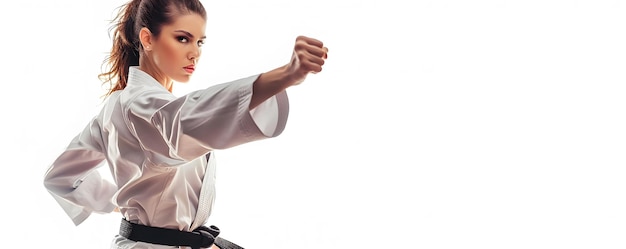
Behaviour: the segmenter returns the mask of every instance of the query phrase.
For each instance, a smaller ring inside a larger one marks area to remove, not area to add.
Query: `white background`
[[[237,1],[203,1],[208,11],[207,40],[197,74],[188,85],[175,85],[176,94],[270,70],[288,62],[296,35],[306,35],[322,40],[331,51],[323,72],[309,77],[304,84],[290,89],[291,111],[286,131],[279,137],[218,152],[218,197],[210,223],[220,226],[223,236],[249,248],[534,248],[626,248],[626,12],[626,0],[554,0],[330,1],[243,0]],[[103,90],[97,77],[110,44],[107,30],[115,9],[123,1],[34,0],[30,1],[6,1],[0,5],[0,46],[2,82],[2,178],[3,248],[107,248],[119,227],[120,214],[94,215],[76,228],[44,188],[41,180],[48,166],[99,109]]]

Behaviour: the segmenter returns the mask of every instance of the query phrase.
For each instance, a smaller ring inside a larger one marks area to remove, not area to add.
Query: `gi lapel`
[[[193,230],[203,225],[206,221],[210,215],[215,197],[215,172],[216,168],[215,161],[211,152],[206,155],[207,162],[199,199],[196,215],[190,229]]]

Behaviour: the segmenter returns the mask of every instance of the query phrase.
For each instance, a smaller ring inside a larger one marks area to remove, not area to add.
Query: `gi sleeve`
[[[195,91],[178,98],[165,91],[144,92],[130,101],[125,112],[129,130],[135,135],[148,156],[153,163],[165,165],[176,165],[172,160],[177,160],[182,163],[204,155],[212,150],[224,149],[262,139],[278,136],[285,128],[289,108],[287,95],[284,91],[270,98],[253,110],[249,108],[252,95],[252,86],[258,75],[220,84],[206,89]]]
[[[64,210],[76,225],[81,224],[92,212],[103,213],[108,213],[114,210],[115,206],[112,199],[117,190],[117,186],[102,178],[96,169],[101,166],[105,158],[101,150],[101,144],[93,137],[100,134],[100,129],[95,118],[84,130],[73,139],[65,150],[53,163],[46,172],[44,178],[44,185],[48,191]]]

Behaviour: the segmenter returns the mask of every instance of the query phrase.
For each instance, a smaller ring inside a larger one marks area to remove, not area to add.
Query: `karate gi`
[[[248,109],[252,94],[252,83],[257,79],[257,75],[218,85],[177,97],[166,90],[160,83],[137,67],[131,67],[126,88],[112,93],[107,99],[100,113],[76,136],[45,173],[44,182],[45,187],[76,225],[80,224],[92,213],[110,213],[118,206],[122,214],[128,221],[150,226],[191,231],[205,223],[211,212],[215,196],[215,161],[214,150],[224,149],[257,140],[278,136],[285,128],[289,110],[287,95],[284,91],[267,100],[253,110]],[[112,248],[176,248],[131,241],[118,235],[113,239]],[[107,163],[115,183],[102,178],[96,169]]]

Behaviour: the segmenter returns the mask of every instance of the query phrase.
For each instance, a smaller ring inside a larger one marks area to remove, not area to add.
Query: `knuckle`
[[[306,44],[302,41],[297,41],[295,45],[295,49],[298,50],[304,49],[305,45]]]

